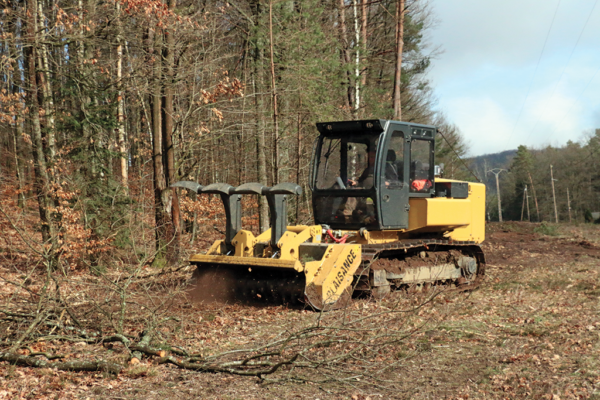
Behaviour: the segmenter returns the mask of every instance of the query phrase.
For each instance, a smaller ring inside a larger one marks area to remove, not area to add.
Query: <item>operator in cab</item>
[[[374,186],[374,174],[376,155],[375,151],[371,150],[368,153],[368,165],[362,173],[356,180],[352,179],[347,179],[350,186],[363,189],[368,189]],[[387,186],[398,184],[400,180],[396,164],[396,152],[390,148],[387,153],[384,175],[384,184]]]

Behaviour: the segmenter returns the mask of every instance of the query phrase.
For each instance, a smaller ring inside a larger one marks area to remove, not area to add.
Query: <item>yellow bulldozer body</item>
[[[225,265],[249,270],[254,267],[288,269],[304,275],[305,286],[304,290],[308,300],[315,308],[322,309],[335,304],[337,308],[345,304],[341,299],[347,299],[352,291],[353,277],[357,274],[361,261],[362,245],[394,243],[410,237],[416,232],[438,231],[443,230],[449,241],[481,243],[485,237],[484,213],[485,209],[485,185],[476,183],[469,183],[469,196],[465,199],[439,198],[416,198],[410,200],[409,228],[402,230],[378,231],[339,231],[339,235],[349,235],[345,244],[331,243],[323,244],[326,248],[320,259],[302,258],[300,246],[310,244],[322,244],[323,228],[319,225],[309,226],[289,226],[278,242],[279,258],[271,258],[275,250],[267,243],[272,234],[270,228],[258,236],[247,230],[240,230],[231,242],[235,248],[234,255],[227,255],[224,240],[219,240],[214,243],[205,255],[195,254],[190,257],[190,263],[198,265]],[[427,271],[413,272],[408,273],[405,279],[416,282],[427,281],[437,276],[446,279],[457,278],[461,271],[447,265],[439,265]],[[258,243],[262,245],[260,255],[256,251]]]
[[[204,271],[223,272],[224,276],[233,277],[230,291],[241,291],[256,297],[286,289],[292,295],[278,296],[281,301],[300,295],[317,310],[343,306],[354,291],[382,295],[407,285],[427,283],[461,284],[472,282],[483,273],[485,261],[479,244],[485,239],[485,185],[438,178],[440,167],[434,165],[436,127],[431,126],[384,120],[365,120],[316,124],[320,134],[315,147],[309,182],[312,192],[314,225],[287,226],[287,207],[290,199],[302,193],[302,188],[295,183],[282,183],[269,188],[259,183],[246,183],[236,187],[223,183],[214,183],[205,187],[190,181],[179,182],[173,185],[206,194],[218,194],[222,200],[226,217],[225,239],[216,241],[205,255],[191,255],[190,262],[198,266],[199,275]],[[241,195],[265,195],[269,208],[270,228],[256,236],[250,231],[242,228]]]
[[[408,201],[410,205],[409,218],[409,227],[407,232],[423,232],[445,230],[449,238],[456,241],[472,241],[478,243],[484,242],[485,236],[485,184],[469,183],[468,195],[467,199],[437,198],[412,198]],[[438,183],[459,181],[444,179],[436,179]]]

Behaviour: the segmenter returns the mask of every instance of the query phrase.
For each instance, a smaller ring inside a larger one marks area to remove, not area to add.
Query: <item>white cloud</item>
[[[582,132],[574,130],[580,125],[582,107],[576,100],[569,96],[559,93],[551,97],[546,96],[543,92],[532,96],[531,106],[527,114],[527,121],[523,122],[522,137],[523,143],[530,146],[542,144],[549,144],[557,142],[561,144],[570,139],[575,140]]]
[[[489,98],[455,97],[443,108],[448,115],[452,115],[455,123],[459,126],[469,146],[469,151],[470,155],[475,155],[493,153],[504,150],[505,142],[512,128],[507,122],[509,119],[504,111],[493,99]]]
[[[477,0],[431,0],[432,8],[441,22],[429,39],[433,46],[440,46],[446,51],[434,63],[430,76],[440,107],[450,121],[456,124],[471,143],[471,153],[475,155],[515,148],[520,144],[538,147],[545,144],[561,145],[567,141],[580,139],[582,131],[600,127],[600,98],[596,95],[600,90],[600,4],[590,13],[597,0],[577,0],[561,1],[552,29],[548,31],[559,0],[507,0],[501,3]],[[492,132],[482,139],[482,128]],[[543,53],[540,57],[547,34],[548,39]],[[589,21],[582,34],[582,30],[589,16]]]

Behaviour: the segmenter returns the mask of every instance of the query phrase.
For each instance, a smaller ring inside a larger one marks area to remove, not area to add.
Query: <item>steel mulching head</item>
[[[191,181],[179,181],[169,186],[172,187],[176,187],[185,188],[193,191],[197,193],[200,193],[203,188],[203,186],[198,183]]]

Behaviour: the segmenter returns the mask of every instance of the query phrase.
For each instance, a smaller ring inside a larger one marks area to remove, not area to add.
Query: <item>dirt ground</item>
[[[153,359],[142,359],[141,364],[131,365],[116,377],[100,373],[56,371],[48,368],[26,368],[0,363],[0,398],[89,398],[96,399],[163,398],[242,399],[405,399],[487,399],[491,398],[600,399],[600,227],[589,225],[544,225],[525,223],[488,224],[486,240],[483,245],[487,266],[484,282],[475,291],[442,293],[430,301],[426,293],[416,296],[398,291],[380,303],[367,299],[355,299],[350,308],[364,317],[379,314],[377,323],[392,331],[400,327],[410,333],[394,344],[394,354],[382,353],[346,361],[348,369],[332,363],[305,372],[285,366],[265,380],[222,373],[204,373],[180,369],[172,365],[157,365]],[[168,310],[175,319],[161,326],[158,340],[201,354],[209,354],[247,347],[315,323],[320,315],[311,311],[280,306],[261,307],[209,304],[186,301],[179,297]],[[405,325],[395,317],[387,326],[384,317],[393,304],[409,309],[427,301],[427,306],[407,316]],[[68,349],[81,358],[101,357],[107,346],[75,344]],[[116,345],[113,350],[115,360],[124,360],[124,350]],[[345,311],[335,311],[323,318],[333,321]],[[367,380],[369,368],[377,375]],[[356,370],[361,374],[354,377],[347,372]]]

